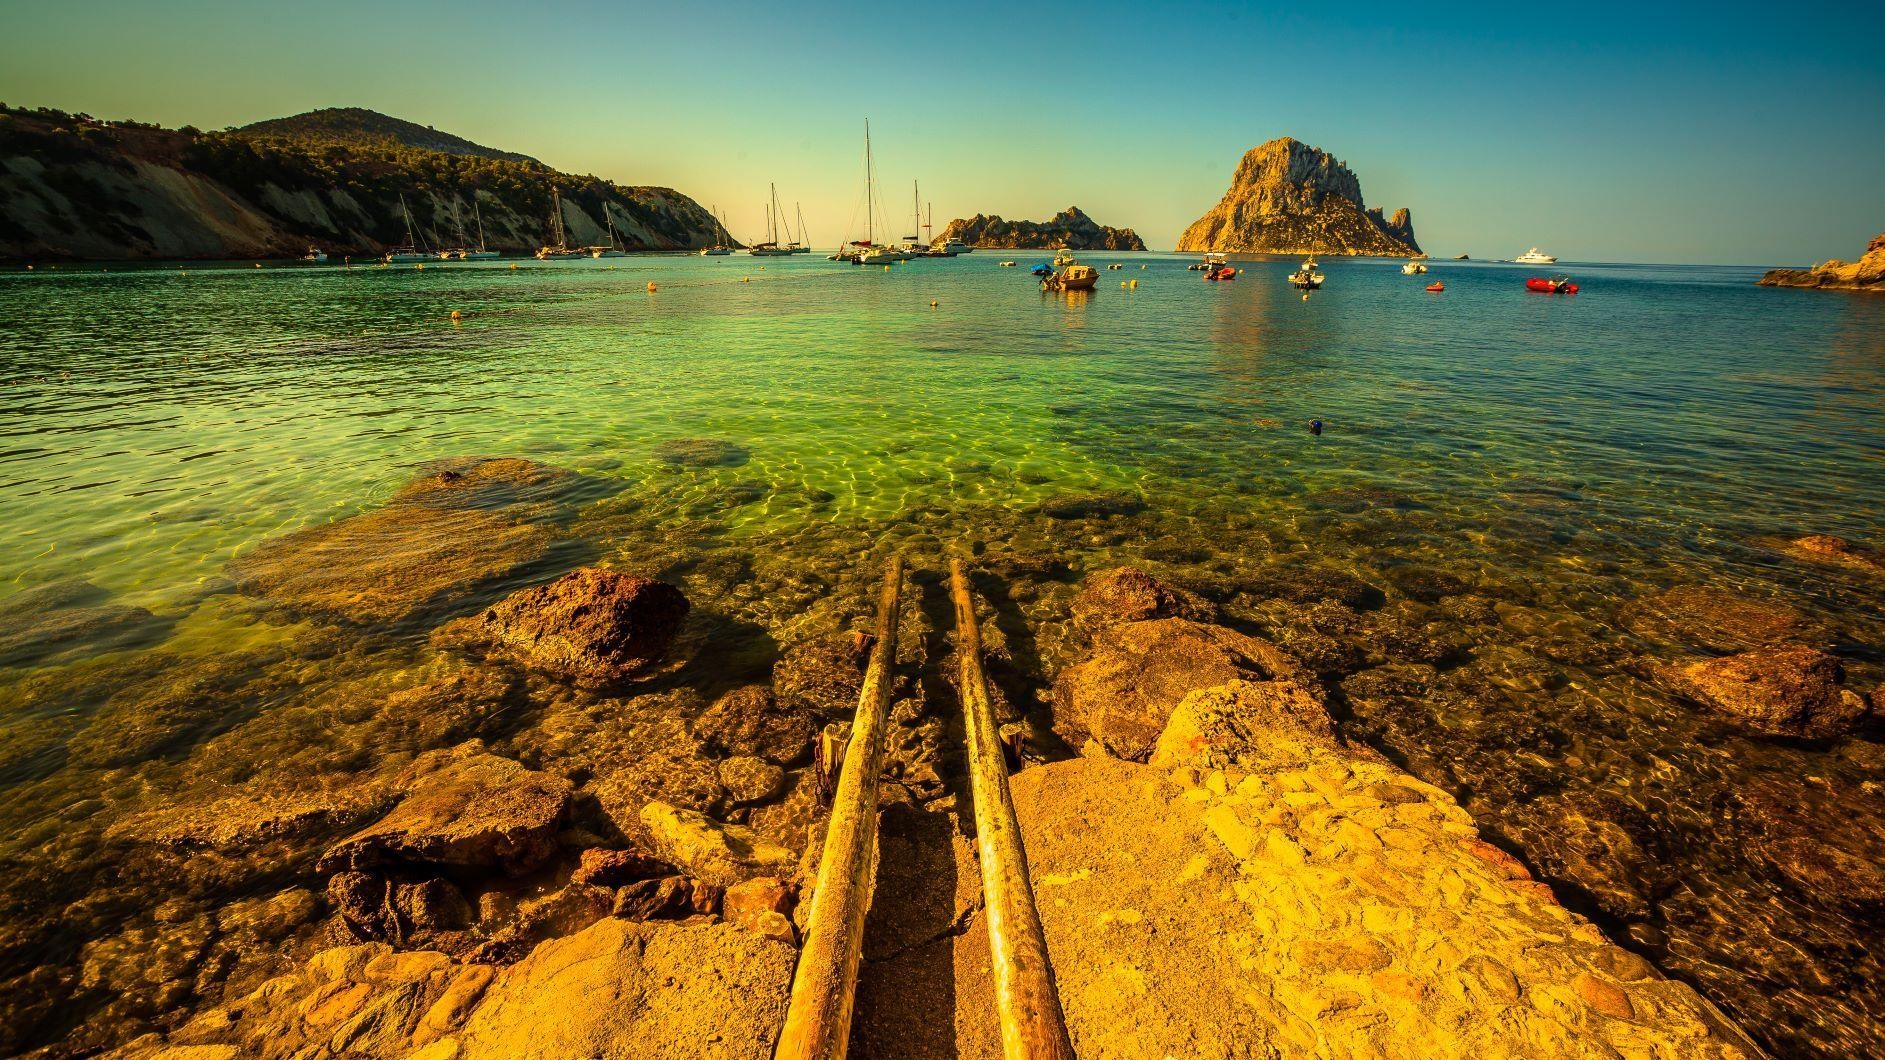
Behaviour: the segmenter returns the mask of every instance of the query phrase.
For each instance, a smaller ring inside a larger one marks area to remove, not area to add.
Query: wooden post
[[[1009,790],[1007,767],[981,664],[982,646],[963,560],[954,558],[951,567],[961,694],[965,712],[970,776],[994,978],[1005,1060],[1075,1060],[1029,879],[1026,857]]]
[[[888,563],[876,617],[876,635],[837,785],[786,1017],[774,1056],[778,1060],[842,1060],[846,1056],[865,922],[872,898],[878,854],[877,831],[878,784],[881,771],[891,681],[896,655],[902,560],[894,555]]]

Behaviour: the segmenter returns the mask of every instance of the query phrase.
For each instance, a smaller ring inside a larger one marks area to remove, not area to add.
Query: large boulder
[[[611,917],[569,937],[547,942],[500,975],[463,1029],[457,1060],[646,1060],[657,1057],[678,1060],[768,1060],[783,1020],[796,953],[790,946],[725,923],[634,923]]]
[[[329,848],[317,864],[321,872],[402,867],[493,870],[519,875],[539,866],[555,852],[553,838],[570,804],[572,788],[568,781],[481,751],[475,742],[449,756],[425,756],[400,780],[407,793],[391,813]]]
[[[1684,694],[1758,732],[1769,735],[1822,739],[1845,733],[1871,709],[1867,699],[1841,686],[1843,673],[1837,657],[1811,648],[1795,646],[1761,649],[1664,668],[1665,677]]]
[[[680,590],[664,582],[601,568],[581,568],[549,584],[516,592],[480,614],[450,623],[434,632],[434,644],[511,657],[525,666],[580,685],[605,686],[640,675],[660,659],[672,643],[690,606]]]
[[[1214,688],[1196,690],[1187,696],[1173,712],[1148,762],[1155,766],[1203,768],[1249,767],[1260,761],[1274,761],[1292,753],[1299,758],[1305,745],[1333,749],[1343,747],[1321,698],[1291,681],[1233,682]]]
[[[1305,696],[1320,703],[1320,685],[1292,657],[1273,645],[1228,629],[1175,617],[1121,624],[1100,631],[1089,656],[1060,675],[1054,687],[1054,729],[1076,748],[1090,738],[1114,756],[1143,761],[1151,752],[1174,709],[1191,692],[1237,681],[1286,681],[1298,687]]]

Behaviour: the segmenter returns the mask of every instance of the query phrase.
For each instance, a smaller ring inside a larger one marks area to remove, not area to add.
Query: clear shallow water
[[[1825,628],[1861,691],[1880,683],[1885,607],[1878,582],[1785,559],[1759,539],[1815,532],[1880,543],[1885,455],[1885,299],[1753,288],[1759,269],[1559,265],[1585,286],[1577,297],[1527,295],[1524,267],[1442,262],[1426,277],[1403,277],[1394,262],[1327,261],[1328,288],[1305,300],[1281,281],[1290,263],[1257,261],[1233,284],[1206,284],[1175,255],[1086,255],[1121,264],[1091,297],[1043,297],[1024,268],[1047,255],[986,253],[871,272],[807,259],[629,258],[611,262],[375,268],[241,267],[66,268],[0,275],[0,594],[77,577],[177,624],[154,647],[199,654],[283,637],[228,601],[225,567],[268,538],[375,508],[430,461],[450,456],[520,456],[597,476],[622,490],[599,509],[632,518],[577,517],[565,531],[597,552],[635,556],[681,545],[740,557],[753,573],[725,577],[733,612],[785,639],[805,601],[841,591],[843,570],[871,545],[970,538],[1060,556],[1076,571],[1137,560],[1217,594],[1233,621],[1279,636],[1303,626],[1302,605],[1258,590],[1303,562],[1386,588],[1392,620],[1459,648],[1417,694],[1382,694],[1372,665],[1341,679],[1352,726],[1413,769],[1468,796],[1468,806],[1589,912],[1716,998],[1783,1053],[1885,1049],[1873,978],[1877,909],[1815,900],[1717,824],[1748,788],[1820,777],[1828,831],[1852,857],[1885,853],[1875,795],[1885,764],[1869,738],[1811,748],[1742,737],[1656,690],[1633,659],[1677,657],[1680,648],[1635,637],[1620,616],[1632,601],[1676,585],[1708,585],[1796,607]],[[39,857],[46,800],[97,768],[41,756],[10,772],[0,811],[23,836],[7,857]],[[87,712],[18,693],[57,667],[133,665],[146,644],[112,656],[82,647],[0,670],[1,708],[87,723]],[[1057,667],[1067,577],[1049,576],[1016,603],[1017,618],[1039,638],[1038,683]],[[1089,491],[1141,496],[1147,510],[1092,524],[1043,518],[1043,501]],[[678,469],[651,456],[675,438],[723,439],[746,454],[730,466]],[[1400,591],[1433,571],[1460,583],[1444,594]],[[411,665],[422,633],[386,650],[385,668]]]

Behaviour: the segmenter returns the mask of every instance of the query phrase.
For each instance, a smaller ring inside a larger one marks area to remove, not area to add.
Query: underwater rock
[[[1846,789],[1819,783],[1801,784],[1798,777],[1764,772],[1751,778],[1736,792],[1743,819],[1753,826],[1752,851],[1806,899],[1858,912],[1874,912],[1885,908],[1885,830],[1863,814],[1874,795],[1862,788]]]
[[[180,800],[176,805],[129,816],[112,825],[105,834],[108,840],[150,843],[182,849],[207,849],[227,853],[278,840],[305,842],[336,835],[384,813],[398,795],[392,785],[377,778],[345,776],[337,778],[311,778],[310,787],[278,787],[257,783],[237,794],[205,801]]]
[[[325,851],[316,867],[322,872],[404,866],[496,870],[518,875],[537,867],[555,852],[553,837],[570,803],[571,785],[561,778],[527,769],[515,761],[488,754],[474,741],[444,756],[426,755],[400,778],[408,793],[390,814]]]
[[[177,749],[241,722],[247,715],[237,704],[255,702],[289,679],[268,670],[283,657],[278,651],[234,652],[212,657],[164,655],[153,672],[116,690],[67,743],[69,760],[91,766],[120,766],[144,761]]]
[[[1844,538],[1828,535],[1808,535],[1779,543],[1780,549],[1798,558],[1819,563],[1842,566],[1873,574],[1885,574],[1885,556],[1873,549],[1855,545]]]
[[[467,648],[510,657],[529,668],[585,686],[604,686],[633,678],[658,661],[672,643],[690,606],[682,591],[667,583],[602,568],[581,568],[549,584],[516,592],[480,614],[449,623],[432,634],[434,646]]]
[[[1117,756],[1142,761],[1150,752],[1174,709],[1191,692],[1240,680],[1259,682],[1278,680],[1296,683],[1312,697],[1321,695],[1314,678],[1278,647],[1228,629],[1175,618],[1130,623],[1101,630],[1087,659],[1061,673],[1054,685],[1054,729],[1070,744],[1077,747],[1090,737]]]
[[[1095,626],[1162,618],[1181,617],[1208,622],[1216,617],[1214,607],[1194,594],[1170,588],[1137,567],[1123,566],[1089,575],[1072,611],[1076,619]]]
[[[727,441],[708,438],[680,438],[662,442],[655,447],[652,455],[657,461],[679,467],[702,468],[742,466],[749,461],[750,453],[742,447]]]
[[[784,1015],[796,951],[792,948],[725,923],[637,923],[609,917],[576,934],[540,945],[522,962],[502,972],[463,1029],[456,1060],[520,1060],[524,1058],[591,1057],[600,1060],[708,1056],[730,1060],[769,1060]]]
[[[43,664],[82,649],[94,654],[145,646],[162,639],[168,632],[171,623],[160,619],[146,608],[102,603],[110,594],[82,579],[68,579],[29,588],[0,600],[0,667]]]
[[[1367,609],[1380,606],[1385,598],[1381,590],[1353,573],[1310,561],[1287,559],[1248,573],[1236,588],[1260,599],[1278,599],[1304,604],[1332,601],[1352,609]]]
[[[388,506],[412,505],[459,511],[529,507],[560,504],[574,500],[595,484],[574,472],[522,458],[453,458],[426,464],[426,472],[397,490],[388,501]]]
[[[1711,587],[1689,585],[1670,588],[1656,595],[1624,605],[1619,615],[1625,627],[1649,639],[1684,644],[1721,652],[1771,646],[1798,638],[1810,630],[1805,617],[1796,609],[1778,602],[1753,600]]]
[[[1769,735],[1824,739],[1849,731],[1871,708],[1865,698],[1841,686],[1844,676],[1838,658],[1815,649],[1797,646],[1754,650],[1720,658],[1664,667],[1661,672],[1668,681],[1685,694],[1716,711],[1733,718],[1757,732]]]
[[[1064,520],[1133,515],[1144,511],[1146,507],[1144,499],[1136,494],[1113,491],[1096,492],[1055,495],[1040,503],[1040,511],[1051,518]]]
[[[792,712],[805,711],[816,717],[830,719],[849,718],[854,712],[874,638],[869,634],[858,632],[809,639],[789,647],[774,666],[772,686],[779,705]]]
[[[729,691],[692,722],[691,731],[708,753],[720,756],[756,758],[777,766],[788,767],[801,764],[808,758],[816,732],[816,725],[807,714],[783,709],[767,686],[749,685]]]
[[[302,530],[264,542],[232,562],[229,572],[242,593],[264,597],[293,610],[327,616],[363,625],[396,624],[444,610],[485,585],[511,576],[544,557],[552,534],[542,525],[519,522],[503,514],[408,505],[386,508]]]
[[[761,839],[748,827],[720,823],[700,813],[653,801],[641,810],[641,818],[651,837],[656,855],[697,879],[723,888],[753,877],[784,874],[791,870],[793,859],[791,852]]]

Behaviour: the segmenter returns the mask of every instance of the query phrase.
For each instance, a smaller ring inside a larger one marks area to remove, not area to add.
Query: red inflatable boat
[[[1533,277],[1526,281],[1527,290],[1535,292],[1557,294],[1576,294],[1580,288],[1568,278],[1556,279]]]
[[[1229,280],[1234,279],[1237,273],[1236,269],[1227,266],[1211,271],[1207,271],[1205,278],[1212,281]]]

